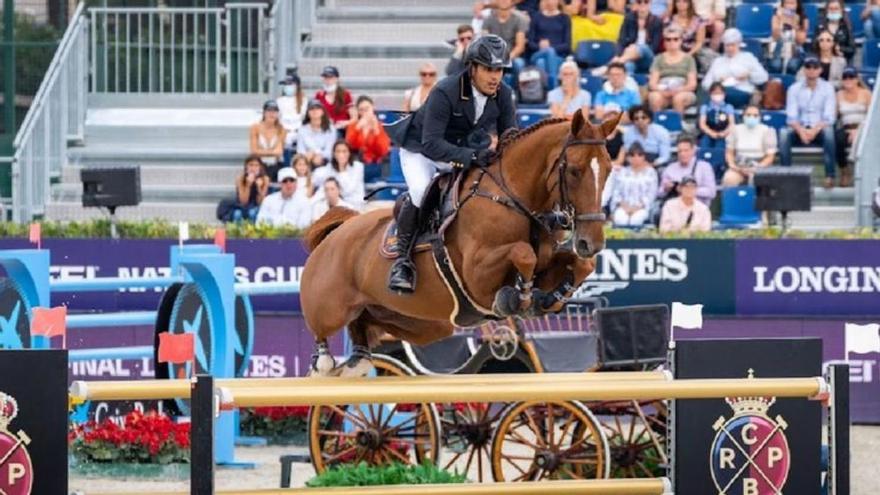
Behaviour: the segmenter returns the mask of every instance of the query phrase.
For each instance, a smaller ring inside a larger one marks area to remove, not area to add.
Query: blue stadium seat
[[[723,147],[718,147],[716,148],[700,148],[697,152],[697,158],[704,160],[709,163],[712,167],[716,177],[716,181],[720,181],[726,167],[725,148]]]
[[[741,49],[747,52],[751,53],[763,64],[766,58],[764,52],[764,47],[762,41],[758,39],[752,38],[748,38],[743,40],[741,44]]]
[[[862,70],[867,72],[868,71],[876,72],[880,66],[880,40],[876,39],[866,40],[863,47],[863,55]]]
[[[681,132],[683,130],[681,113],[671,110],[666,110],[655,113],[653,121],[665,128],[670,132],[675,133]]]
[[[594,76],[588,75],[581,78],[580,83],[580,87],[590,93],[593,100],[595,100],[596,96],[601,89],[605,81],[605,78]]]
[[[736,26],[741,32],[744,38],[768,38],[771,34],[771,21],[775,7],[770,4],[742,4],[736,7]]]
[[[649,75],[647,74],[641,74],[637,73],[635,74],[631,74],[631,75],[638,85],[641,87],[647,86],[649,81]]]
[[[523,110],[521,109],[517,111],[518,124],[520,128],[524,128],[534,124],[548,116],[549,114],[547,110]]]
[[[776,79],[780,79],[782,82],[785,90],[787,91],[792,84],[796,81],[795,75],[791,74],[787,74],[769,73],[769,80]]]
[[[755,186],[742,186],[740,187],[727,187],[722,190],[721,207],[721,215],[719,219],[719,225],[729,228],[744,227],[760,222],[760,216],[755,207]]]
[[[861,74],[863,80],[870,89],[873,90],[877,82],[878,75],[878,71],[863,71]]]
[[[860,38],[864,37],[864,24],[861,16],[864,6],[860,5],[855,7],[847,6],[844,9],[850,22],[853,38]]]
[[[598,67],[606,64],[614,57],[616,50],[616,43],[610,41],[596,40],[586,40],[578,43],[575,53],[575,59],[579,65],[587,67]]]
[[[390,124],[400,119],[407,115],[406,112],[387,110],[378,110],[376,113],[377,118],[381,123],[386,124]]]
[[[785,111],[779,110],[763,110],[761,117],[762,121],[764,124],[774,128],[778,131],[786,126],[787,117]]]
[[[803,6],[804,12],[809,22],[809,26],[808,39],[812,39],[816,28],[818,26],[820,17],[820,5],[816,3],[804,3]]]

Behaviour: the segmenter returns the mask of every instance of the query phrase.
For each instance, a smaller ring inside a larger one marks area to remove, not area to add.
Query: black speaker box
[[[755,170],[754,183],[756,190],[756,209],[760,211],[778,211],[782,212],[797,211],[810,211],[812,194],[811,185],[812,168],[804,166],[780,167],[774,166]]]
[[[594,321],[599,338],[599,352],[600,368],[605,371],[634,371],[648,369],[665,363],[667,357],[669,322],[669,307],[664,304],[642,305],[595,309]]]
[[[141,190],[139,166],[121,166],[113,167],[88,168],[81,171],[81,179],[83,186],[82,201],[83,207],[104,207],[113,208],[121,206],[137,206],[141,201]]]

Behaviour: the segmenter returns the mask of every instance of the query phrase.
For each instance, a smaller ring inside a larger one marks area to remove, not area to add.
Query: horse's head
[[[578,257],[585,258],[592,257],[604,248],[605,242],[603,227],[605,220],[601,202],[603,189],[611,170],[611,160],[605,146],[606,139],[613,133],[618,124],[620,116],[603,122],[597,126],[586,121],[579,109],[572,118],[569,137],[565,139],[556,167],[555,177],[548,180],[558,180],[559,193],[558,204],[570,223],[572,248]]]

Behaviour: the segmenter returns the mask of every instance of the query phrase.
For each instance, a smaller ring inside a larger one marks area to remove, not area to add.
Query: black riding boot
[[[411,257],[411,251],[415,240],[419,215],[419,209],[408,199],[402,203],[398,217],[397,236],[397,245],[398,257],[394,262],[390,271],[388,286],[391,291],[408,295],[414,291],[416,279],[416,269]]]

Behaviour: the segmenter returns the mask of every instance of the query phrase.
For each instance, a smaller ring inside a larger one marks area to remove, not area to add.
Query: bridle
[[[541,213],[530,210],[508,187],[501,169],[503,165],[502,156],[498,156],[498,174],[493,173],[488,167],[480,168],[480,172],[472,182],[469,191],[458,204],[457,209],[472,197],[483,197],[505,206],[526,217],[530,223],[530,243],[537,252],[541,231],[551,235],[558,230],[569,231],[566,240],[557,244],[562,244],[573,237],[578,224],[584,222],[605,222],[607,217],[604,212],[586,213],[577,213],[575,206],[570,200],[567,188],[566,175],[569,165],[567,151],[569,147],[583,145],[606,145],[606,138],[575,139],[570,133],[553,165],[558,172],[558,181],[549,191],[559,187],[559,201],[551,211]],[[478,188],[483,176],[487,176],[503,191],[503,196],[486,193]],[[597,186],[596,195],[600,194]],[[597,196],[597,203],[601,200]]]

